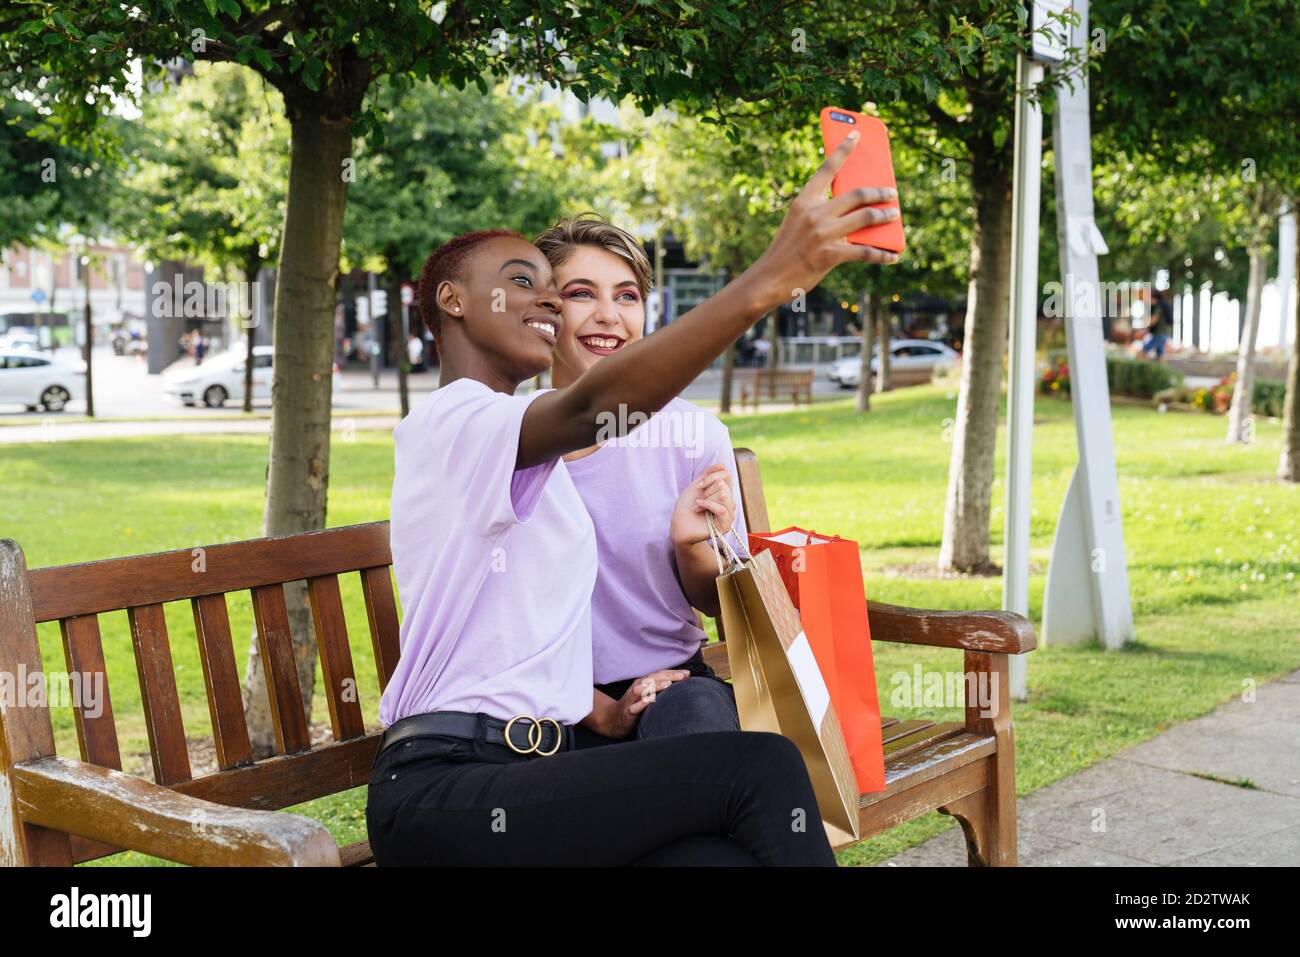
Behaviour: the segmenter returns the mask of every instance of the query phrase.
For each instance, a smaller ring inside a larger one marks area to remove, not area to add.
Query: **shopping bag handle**
[[[742,567],[743,563],[724,535],[717,532],[712,512],[706,512],[705,515],[711,543],[718,563],[719,575],[726,574],[728,568],[733,569]],[[724,568],[724,556],[728,560]]]

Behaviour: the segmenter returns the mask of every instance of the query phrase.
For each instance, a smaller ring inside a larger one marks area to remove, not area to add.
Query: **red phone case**
[[[879,119],[839,108],[827,107],[820,112],[820,120],[825,150],[828,155],[839,146],[849,132],[856,130],[860,135],[860,141],[832,181],[832,196],[838,196],[847,191],[861,187],[882,188],[896,188],[887,127]],[[900,219],[859,229],[846,237],[850,242],[898,252],[906,249],[900,204],[896,201],[880,205],[900,208]],[[851,123],[832,118],[833,113],[853,118]]]

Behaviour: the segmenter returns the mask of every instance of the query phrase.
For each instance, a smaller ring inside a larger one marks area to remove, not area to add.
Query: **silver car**
[[[944,343],[930,340],[912,339],[898,339],[890,342],[890,373],[894,384],[913,384],[929,380],[936,370],[944,371],[956,365],[960,358],[959,354]],[[854,356],[838,360],[832,364],[827,374],[829,379],[846,389],[856,389],[859,382],[861,366],[861,356]],[[873,375],[879,371],[879,346],[874,351],[871,366]]]

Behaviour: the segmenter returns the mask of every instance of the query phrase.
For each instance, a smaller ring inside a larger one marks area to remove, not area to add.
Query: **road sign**
[[[400,290],[401,304],[405,306],[411,305],[414,300],[414,289],[411,283],[403,283]]]
[[[47,297],[44,291],[40,289],[37,289],[32,292],[30,297],[34,303],[39,304],[43,303]]]
[[[1050,19],[1048,15],[1061,15],[1070,5],[1070,0],[1033,0],[1031,7],[1030,27],[1032,32],[1031,39],[1031,56],[1035,61],[1047,63],[1061,63],[1065,58],[1068,45],[1067,38],[1068,27],[1058,19]]]

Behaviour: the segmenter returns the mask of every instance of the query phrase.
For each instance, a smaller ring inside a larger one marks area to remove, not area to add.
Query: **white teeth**
[[[598,348],[615,349],[621,341],[615,338],[584,337],[583,341],[593,347]]]
[[[553,337],[557,334],[553,323],[539,321],[527,321],[526,325],[544,332]]]

